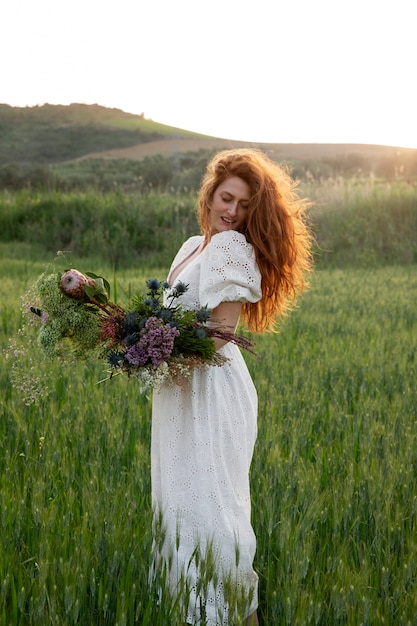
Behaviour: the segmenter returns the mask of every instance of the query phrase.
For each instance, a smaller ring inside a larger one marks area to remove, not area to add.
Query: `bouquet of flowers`
[[[106,361],[109,368],[107,377],[102,382],[124,372],[138,379],[143,390],[171,382],[183,387],[195,368],[223,365],[227,359],[217,352],[213,338],[219,337],[250,350],[252,345],[251,341],[224,328],[210,318],[210,312],[205,308],[196,311],[183,308],[175,301],[187,290],[188,286],[180,282],[171,288],[167,283],[153,279],[146,282],[148,292],[136,294],[127,310],[110,300],[110,285],[106,279],[91,273],[83,274],[74,268],[62,273],[42,274],[30,291],[24,302],[25,314],[31,325],[36,322],[40,325],[38,343],[44,354],[51,358],[63,358],[69,354],[78,359],[100,358]]]

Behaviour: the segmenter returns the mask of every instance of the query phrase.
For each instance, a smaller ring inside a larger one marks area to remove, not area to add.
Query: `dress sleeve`
[[[201,261],[200,290],[199,299],[202,306],[206,306],[210,311],[223,302],[257,302],[262,298],[261,283],[261,276],[256,262],[255,255],[252,245],[247,242],[244,235],[236,231],[226,231],[213,236],[205,251],[205,258]]]

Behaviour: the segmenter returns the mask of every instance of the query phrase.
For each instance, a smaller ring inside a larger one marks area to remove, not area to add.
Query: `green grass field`
[[[256,566],[260,579],[260,620],[266,626],[320,624],[372,625],[417,623],[417,404],[415,386],[417,371],[417,275],[414,265],[317,270],[310,289],[276,335],[257,338],[258,359],[249,354],[246,358],[260,396],[259,435],[252,468],[253,522],[258,539]],[[158,624],[176,624],[164,605],[160,611],[147,587],[151,540],[150,482],[150,398],[140,395],[135,382],[120,378],[98,386],[102,365],[46,366],[35,359],[28,379],[46,376],[51,394],[34,405],[25,405],[22,392],[11,384],[13,353],[6,359],[8,342],[19,326],[19,298],[44,268],[44,262],[18,259],[9,245],[0,244],[3,291],[0,314],[1,367],[0,474],[0,623],[5,626]],[[132,268],[118,272],[119,300],[130,296],[150,275],[163,277],[162,271],[143,267],[138,273]],[[79,267],[104,273],[106,267]]]
[[[16,109],[1,104],[0,113],[5,132],[0,153],[0,264],[3,291],[0,300],[0,443],[0,626],[180,626],[179,612],[165,597],[158,608],[156,589],[148,584],[152,543],[150,488],[151,398],[140,394],[135,381],[120,377],[102,385],[104,364],[47,364],[28,341],[24,359],[13,346],[21,322],[20,299],[59,250],[72,250],[67,265],[102,274],[117,286],[119,300],[126,304],[148,277],[162,278],[181,241],[196,232],[195,197],[207,156],[203,153],[173,155],[169,142],[168,153],[139,161],[94,159],[68,163],[77,157],[172,136],[193,134],[103,107],[78,105]],[[416,151],[394,150],[337,155],[313,145],[308,155],[293,155],[290,165],[303,181],[303,192],[315,201],[311,220],[316,237],[316,269],[311,286],[277,334],[257,338],[257,356],[244,355],[259,393],[259,433],[251,472],[253,521],[258,543],[255,567],[259,574],[259,614],[261,626],[415,626],[417,622],[417,396],[415,389],[417,362],[417,214]]]

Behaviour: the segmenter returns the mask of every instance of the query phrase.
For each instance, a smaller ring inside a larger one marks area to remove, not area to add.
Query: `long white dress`
[[[236,345],[228,343],[218,351],[230,360],[224,365],[194,370],[192,381],[184,392],[179,386],[166,386],[154,392],[153,401],[151,461],[152,469],[152,500],[156,518],[162,519],[163,533],[155,540],[156,563],[165,569],[166,579],[173,594],[179,596],[188,624],[231,625],[238,610],[250,615],[257,607],[257,576],[253,569],[256,541],[252,527],[249,485],[249,472],[257,430],[257,394],[241,353]],[[189,286],[177,303],[194,310],[207,306],[210,311],[223,301],[256,302],[261,298],[261,279],[252,247],[241,234],[234,230],[215,234],[206,248],[181,270],[174,282],[180,281]],[[171,271],[177,267],[200,246],[203,238],[195,235],[185,242],[174,259]]]

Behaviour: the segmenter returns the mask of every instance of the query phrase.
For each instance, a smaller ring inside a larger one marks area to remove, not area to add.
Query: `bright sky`
[[[417,96],[416,77],[415,0],[111,0],[3,0],[0,9],[0,56],[2,63],[0,77],[0,102],[18,106],[42,104],[96,103],[139,114],[158,122],[218,137],[254,142],[304,143],[365,143],[417,148]]]

